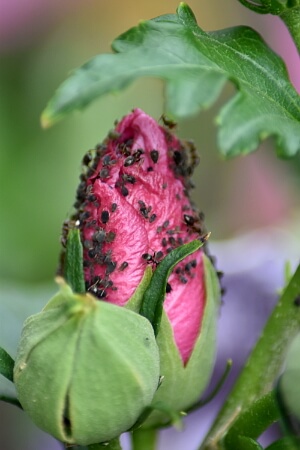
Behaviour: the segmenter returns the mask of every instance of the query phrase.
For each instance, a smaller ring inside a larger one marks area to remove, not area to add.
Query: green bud
[[[68,285],[62,283],[61,290],[46,306],[42,312],[28,318],[24,325],[15,365],[14,378],[20,403],[36,425],[60,440],[72,444],[87,445],[106,441],[116,437],[128,429],[134,424],[145,407],[150,404],[157,388],[159,376],[159,355],[152,327],[147,319],[133,312],[106,302],[100,301],[89,294],[74,294]]]
[[[175,342],[172,326],[165,312],[163,312],[160,328],[157,337],[157,342],[160,354],[160,374],[162,377],[162,382],[154,397],[152,404],[153,410],[143,425],[145,427],[159,426],[174,421],[172,416],[176,417],[183,411],[187,411],[191,408],[198,402],[210,379],[215,359],[216,345],[216,328],[219,311],[220,301],[220,287],[216,272],[209,259],[203,254],[206,294],[206,302],[200,331],[190,358],[186,364],[183,363],[180,353]],[[136,310],[137,305],[129,301],[127,307]]]

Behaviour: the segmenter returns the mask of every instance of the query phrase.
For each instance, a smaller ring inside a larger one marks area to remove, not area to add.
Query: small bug
[[[101,213],[101,221],[104,225],[105,224],[109,221],[109,212],[107,210],[103,210]]]
[[[162,121],[164,125],[165,126],[169,128],[170,129],[174,129],[177,125],[178,124],[174,121],[168,118],[166,115],[162,114],[161,118],[160,118]]]
[[[120,264],[119,271],[121,271],[125,270],[128,266],[129,265],[128,262],[124,261],[121,265]]]
[[[150,152],[150,156],[153,162],[156,163],[158,162],[159,156],[159,152],[156,150],[151,150]]]

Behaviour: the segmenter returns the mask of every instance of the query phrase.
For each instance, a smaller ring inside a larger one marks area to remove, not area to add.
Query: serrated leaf
[[[50,125],[75,110],[86,106],[99,96],[123,89],[139,77],[159,77],[166,81],[166,90],[167,112],[178,117],[191,115],[209,106],[215,101],[227,80],[233,81],[238,90],[237,94],[227,103],[218,116],[218,122],[220,126],[219,145],[222,153],[228,157],[252,151],[257,148],[259,142],[269,136],[275,136],[277,151],[282,156],[292,156],[300,149],[300,98],[290,82],[283,62],[265,43],[255,31],[247,27],[238,27],[212,32],[204,32],[196,23],[195,18],[190,8],[182,3],[175,14],[170,14],[148,21],[141,22],[137,27],[132,28],[117,38],[113,43],[114,54],[105,54],[96,56],[73,73],[60,87],[42,115],[42,121],[45,126]]]

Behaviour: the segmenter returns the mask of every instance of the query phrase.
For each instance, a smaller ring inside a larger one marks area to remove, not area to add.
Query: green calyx
[[[14,370],[14,380],[21,405],[38,426],[60,440],[71,444],[88,445],[113,439],[132,426],[145,408],[150,404],[157,388],[159,377],[159,355],[152,327],[146,319],[127,309],[97,300],[89,294],[84,295],[74,294],[68,285],[61,282],[61,290],[46,306],[40,313],[30,317],[25,321]]]
[[[213,366],[215,356],[216,338],[216,325],[220,302],[220,289],[218,279],[215,270],[207,257],[203,255],[204,263],[206,294],[206,303],[200,331],[191,356],[187,364],[184,365],[175,342],[172,327],[164,311],[162,314],[157,340],[160,356],[160,374],[163,378],[161,384],[154,397],[152,404],[152,411],[143,424],[144,428],[156,426],[159,427],[174,421],[174,417],[180,415],[182,411],[187,411],[198,401],[200,396],[206,387],[210,377]],[[135,311],[139,310],[139,303],[130,300],[126,307]]]

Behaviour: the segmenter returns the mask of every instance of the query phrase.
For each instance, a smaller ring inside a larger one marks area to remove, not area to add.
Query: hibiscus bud
[[[116,437],[133,426],[145,407],[149,405],[157,388],[159,377],[159,356],[152,328],[148,320],[131,311],[97,299],[89,294],[74,294],[68,286],[62,282],[61,290],[46,306],[42,312],[28,318],[24,326],[15,364],[14,377],[20,403],[24,409],[38,426],[60,440],[72,444],[88,445],[109,440]]]
[[[198,212],[189,199],[189,191],[192,186],[190,178],[199,159],[192,141],[182,142],[166,127],[159,126],[156,121],[139,109],[134,109],[132,113],[124,117],[109,134],[106,140],[84,156],[82,163],[83,170],[75,204],[76,212],[65,225],[64,242],[67,230],[75,224],[80,231],[84,251],[83,255],[84,275],[87,291],[102,300],[139,311],[142,299],[137,300],[134,294],[149,270],[155,271],[164,257],[176,248],[206,235],[202,213]],[[214,351],[215,322],[219,295],[219,289],[214,270],[204,252],[200,250],[186,258],[175,267],[168,280],[161,329],[158,335],[161,363],[161,373],[165,378],[155,398],[167,402],[173,401],[171,407],[177,409],[186,408],[196,401],[207,383],[212,367]],[[189,395],[183,387],[185,383],[189,383]],[[165,121],[165,125],[173,128],[173,122]],[[63,258],[61,272],[65,274]]]

